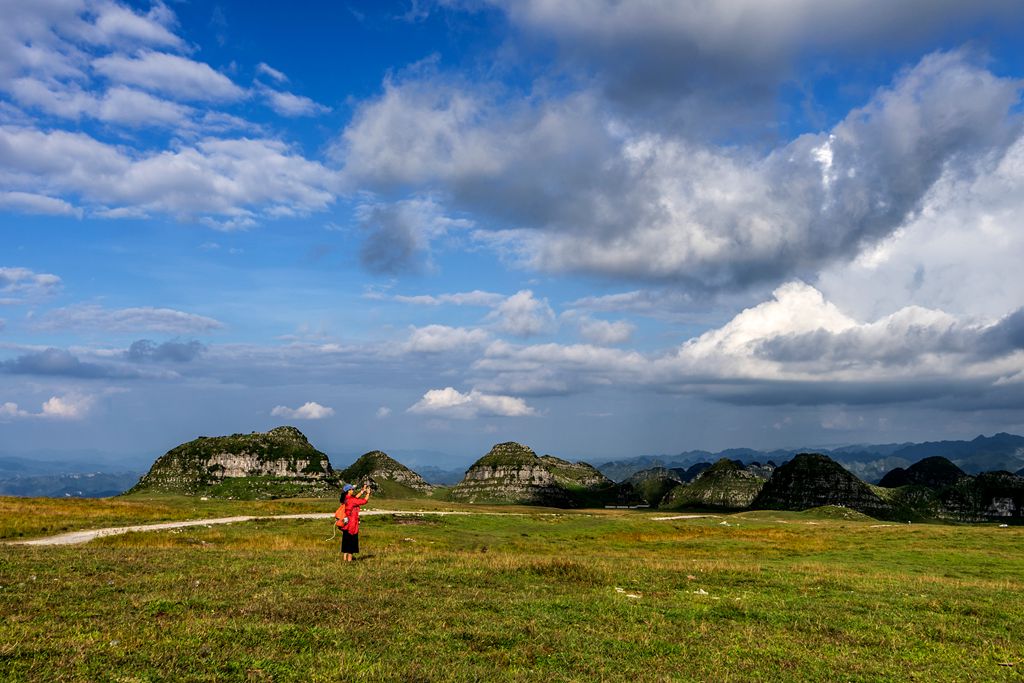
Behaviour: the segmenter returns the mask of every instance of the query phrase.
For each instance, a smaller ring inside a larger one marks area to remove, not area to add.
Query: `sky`
[[[406,0],[402,2],[123,2],[115,0],[0,0],[0,454],[95,454],[146,462],[194,436],[256,431],[293,423],[341,466],[347,456],[379,448],[421,465],[451,466],[481,456],[496,442],[519,440],[541,453],[595,461],[693,449],[778,448],[969,438],[1001,431],[1024,433],[1024,116],[1024,5],[1016,0],[729,0]]]

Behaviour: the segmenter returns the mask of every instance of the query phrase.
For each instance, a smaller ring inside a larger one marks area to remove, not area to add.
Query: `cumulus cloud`
[[[49,187],[80,196],[85,202],[110,207],[126,207],[187,217],[213,215],[235,219],[251,218],[262,207],[269,216],[283,208],[299,214],[326,208],[334,199],[329,188],[331,173],[320,165],[292,152],[283,142],[265,139],[226,140],[209,138],[171,152],[135,155],[121,148],[101,142],[85,134],[0,125],[0,178],[17,191],[30,192],[39,187]]]
[[[52,396],[43,403],[39,412],[31,412],[20,408],[18,404],[13,402],[5,402],[0,405],[0,421],[9,421],[15,419],[29,419],[80,420],[87,416],[95,404],[95,397],[79,394],[66,394],[62,396]]]
[[[224,328],[223,323],[208,317],[167,308],[141,307],[110,309],[94,304],[80,304],[50,311],[40,318],[35,327],[42,330],[100,329],[110,332],[119,332],[148,331],[172,334],[183,334],[214,331]]]
[[[61,289],[62,283],[60,276],[47,273],[37,273],[29,269],[21,267],[0,267],[0,304],[18,304],[51,296]]]
[[[274,407],[271,411],[271,415],[275,417],[282,417],[288,419],[317,420],[332,417],[335,413],[333,408],[321,405],[315,402],[308,402],[297,408],[293,409],[281,405]]]
[[[405,351],[423,353],[437,353],[478,348],[485,344],[490,338],[489,333],[485,330],[474,328],[449,327],[444,325],[433,324],[422,327],[412,327],[408,339],[402,347]]]
[[[384,406],[380,406],[377,410],[375,414],[378,419],[385,419],[389,417],[392,412],[391,408]]]
[[[574,312],[565,317],[574,324],[582,337],[587,340],[600,345],[619,345],[631,341],[636,326],[626,320],[610,321],[595,318]]]
[[[520,417],[537,415],[536,411],[522,399],[510,396],[486,394],[474,389],[467,393],[463,393],[451,387],[427,391],[420,400],[407,410],[411,413],[458,419],[473,419],[479,417]]]
[[[528,337],[550,332],[556,327],[556,317],[546,299],[537,299],[531,290],[521,290],[498,304],[487,317],[498,331],[522,337]]]
[[[1022,305],[1019,288],[1005,286],[1019,278],[1019,263],[1024,250],[1024,233],[1019,229],[1020,217],[1024,211],[1024,138],[1018,138],[993,169],[974,178],[962,178],[947,172],[926,196],[921,210],[892,235],[851,261],[830,265],[818,276],[816,284],[831,300],[860,318],[873,318],[888,314],[911,301],[923,306],[940,308],[958,316],[998,317]]]
[[[559,100],[508,103],[479,92],[468,96],[444,81],[388,84],[381,98],[362,105],[335,151],[345,163],[343,178],[385,191],[404,188],[443,193],[455,207],[491,217],[490,225],[510,225],[505,231],[476,233],[484,244],[495,246],[522,264],[543,270],[680,281],[695,289],[726,289],[793,276],[848,257],[896,231],[921,206],[923,198],[945,171],[971,178],[998,159],[1019,133],[1019,121],[1011,112],[1019,96],[1019,82],[995,76],[962,52],[930,54],[827,132],[804,135],[764,155],[745,148],[716,148],[662,132],[632,128],[617,120],[595,95],[583,91]]]
[[[961,406],[982,404],[998,394],[1003,406],[1024,406],[1024,395],[1012,393],[1024,378],[1024,314],[1019,310],[995,320],[981,321],[959,318],[939,310],[908,306],[875,320],[863,321],[853,318],[822,296],[821,292],[803,282],[790,282],[778,288],[771,299],[743,310],[726,323],[690,339],[673,350],[655,355],[583,344],[571,345],[554,344],[514,345],[499,341],[491,343],[471,370],[476,385],[489,391],[528,394],[573,393],[604,386],[700,394],[727,402],[759,404],[786,403],[886,403],[929,400],[960,395]]]

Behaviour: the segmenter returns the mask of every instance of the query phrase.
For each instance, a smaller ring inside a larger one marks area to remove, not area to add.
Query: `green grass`
[[[110,537],[81,547],[5,547],[0,557],[0,681],[224,681],[449,680],[764,681],[1021,680],[1024,658],[1020,635],[1024,626],[1024,529],[987,526],[911,525],[842,518],[836,511],[744,513],[703,519],[652,521],[659,514],[612,511],[559,512],[505,506],[520,516],[364,517],[361,531],[362,557],[353,564],[340,563],[327,522],[269,521]],[[159,516],[189,509],[194,501],[137,501],[136,514]]]

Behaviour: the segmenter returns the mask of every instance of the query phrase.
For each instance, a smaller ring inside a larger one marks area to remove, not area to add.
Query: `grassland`
[[[657,513],[606,511],[565,512],[505,507],[522,515],[430,517],[386,516],[365,518],[361,535],[364,553],[358,562],[341,564],[327,522],[274,521],[110,537],[80,547],[0,547],[0,680],[9,681],[333,681],[604,680],[608,681],[883,680],[1024,680],[1024,572],[1024,529],[987,526],[887,525],[852,514],[748,513],[711,518],[656,521]],[[133,501],[2,502],[1,533],[41,534],[41,528],[8,519],[21,504],[79,520],[72,528],[151,520],[257,512],[331,511],[331,501],[248,502],[153,498]],[[433,501],[407,501],[402,505],[478,509]]]

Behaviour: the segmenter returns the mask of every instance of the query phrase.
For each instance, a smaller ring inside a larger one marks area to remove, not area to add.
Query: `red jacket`
[[[347,526],[342,526],[340,520],[338,524],[343,529],[347,531],[351,534],[357,534],[359,527],[359,516],[360,506],[367,503],[367,499],[358,498],[353,494],[346,497],[345,501],[341,507],[339,507],[339,511],[343,511],[343,515],[348,517],[349,521]]]

